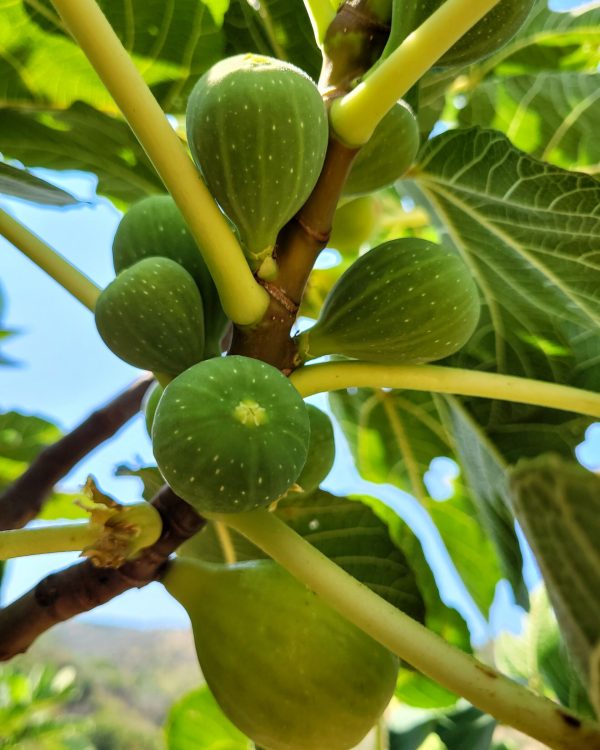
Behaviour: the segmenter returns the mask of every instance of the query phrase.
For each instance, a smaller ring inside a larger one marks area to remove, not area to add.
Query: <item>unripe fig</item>
[[[347,196],[366,194],[390,185],[402,177],[414,162],[418,151],[420,138],[418,122],[410,106],[403,101],[395,104],[378,125],[369,141],[360,150],[354,161],[344,187],[343,194]]]
[[[163,582],[169,592],[186,608],[192,623],[197,654],[202,672],[215,698],[228,718],[259,746],[273,750],[347,750],[355,746],[378,720],[393,695],[400,663],[394,655],[340,615],[273,561],[264,560],[222,566],[179,557],[169,568]]]
[[[157,406],[164,390],[159,383],[155,383],[146,394],[142,404],[142,410],[145,416],[145,425],[149,436],[151,436],[153,422]]]
[[[103,340],[114,353],[129,364],[155,372],[175,376],[203,358],[204,348],[204,323],[202,301],[197,287],[189,273],[177,263],[166,258],[154,257],[142,260],[121,273],[103,290],[98,299],[95,310],[96,325]]]
[[[146,257],[166,257],[180,264],[193,278],[199,289],[203,305],[205,328],[205,357],[218,355],[220,351],[219,343],[224,331],[227,319],[222,309],[217,291],[209,271],[181,213],[171,196],[167,195],[147,197],[132,205],[119,224],[112,245],[114,267],[117,274]]]
[[[278,231],[301,207],[313,189],[322,167],[328,140],[328,123],[324,104],[314,82],[302,71],[289,63],[259,55],[245,54],[222,60],[208,70],[196,84],[189,98],[187,110],[187,134],[192,155],[210,190],[225,212],[238,228],[251,267],[255,270],[271,255]]]
[[[304,467],[296,482],[302,489],[306,493],[310,492],[318,487],[329,473],[333,465],[335,457],[335,447],[333,427],[331,421],[327,415],[315,406],[308,404],[307,409],[310,422],[310,436],[307,459]]]
[[[508,42],[524,23],[534,4],[534,0],[502,0],[493,8],[448,51],[440,59],[436,64],[442,66],[454,66],[470,64],[494,53]],[[443,4],[444,0],[400,0],[392,29],[392,33],[396,46]]]
[[[361,245],[369,239],[376,225],[376,208],[373,199],[367,195],[343,204],[335,211],[332,230],[328,246],[337,249],[342,253],[357,252]]]
[[[357,259],[337,281],[326,298],[317,325],[299,335],[299,351],[304,360],[328,354],[336,354],[381,363],[423,363],[441,359],[458,351],[472,335],[479,319],[480,307],[478,292],[465,263],[450,249],[422,239],[406,238],[383,243]]]
[[[261,361],[239,356],[209,359],[188,369],[166,387],[156,411],[152,433],[153,449],[160,470],[173,490],[200,512],[239,512],[267,505],[280,496],[295,482],[306,462],[310,430],[309,418],[304,402],[290,381],[276,369]]]

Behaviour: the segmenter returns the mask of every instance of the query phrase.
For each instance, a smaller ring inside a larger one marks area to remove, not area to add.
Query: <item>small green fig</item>
[[[423,363],[442,359],[458,351],[472,335],[478,322],[480,311],[479,295],[468,268],[457,254],[445,247],[422,239],[406,238],[383,243],[357,259],[337,281],[326,298],[317,324],[298,337],[300,356],[305,360],[328,354],[336,354],[380,363]]]
[[[199,289],[203,305],[205,328],[205,358],[220,354],[219,343],[227,323],[227,319],[222,309],[217,291],[209,271],[181,213],[171,196],[167,195],[147,197],[132,205],[119,224],[112,245],[114,267],[117,274],[146,257],[166,257],[180,264],[193,278]]]
[[[506,44],[522,26],[534,5],[534,0],[502,0],[493,8],[441,57],[437,64],[441,66],[450,66],[466,65],[491,55]],[[386,49],[386,53],[391,51],[442,5],[445,0],[399,0],[394,10],[392,26],[391,42]]]
[[[348,750],[358,743],[378,720],[393,695],[399,667],[397,657],[345,619],[273,561],[262,560],[226,566],[179,558],[172,563],[163,579],[165,587],[186,609],[191,619],[199,664],[213,695],[228,718],[259,746],[273,750]]]
[[[336,210],[334,217],[332,230],[328,246],[336,249],[343,253],[355,252],[368,240],[375,228],[377,213],[374,200],[369,196],[364,196],[345,203]]]
[[[115,354],[131,365],[169,376],[175,376],[203,358],[204,348],[204,322],[202,301],[197,287],[189,273],[177,263],[166,258],[152,257],[140,261],[118,275],[100,294],[95,309],[96,325],[102,339]]]
[[[305,404],[293,385],[280,371],[261,361],[239,356],[229,356],[207,360],[189,368],[166,387],[156,411],[152,432],[153,449],[160,470],[172,489],[200,512],[233,513],[268,505],[287,491],[297,479],[306,461],[310,434],[310,422]]]
[[[154,384],[145,395],[142,405],[142,410],[145,417],[145,425],[149,436],[151,436],[153,422],[157,406],[164,389],[159,383],[154,383]]]
[[[313,189],[323,164],[328,141],[328,122],[324,104],[315,84],[303,71],[286,62],[254,54],[244,54],[221,60],[204,74],[196,84],[189,98],[187,112],[187,134],[192,155],[211,192],[238,229],[251,267],[256,271],[271,255],[279,229],[299,210]]]
[[[310,422],[310,436],[307,459],[304,468],[295,483],[307,494],[317,488],[329,473],[333,465],[335,457],[335,447],[333,426],[328,416],[315,406],[308,404],[307,409]]]
[[[344,196],[357,196],[375,191],[392,184],[403,176],[414,162],[419,148],[420,136],[418,123],[413,111],[407,103],[400,101],[389,111],[376,128],[370,140],[360,150],[353,163],[343,190]]]

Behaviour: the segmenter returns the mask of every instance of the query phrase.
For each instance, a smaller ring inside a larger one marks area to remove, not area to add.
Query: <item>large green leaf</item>
[[[541,73],[502,78],[488,79],[474,89],[468,98],[467,106],[459,111],[458,122],[464,126],[476,125],[494,128],[506,134],[515,146],[545,161],[567,168],[595,172],[600,171],[600,141],[597,137],[596,127],[600,117],[600,76],[596,73],[564,72]]]
[[[119,0],[100,0],[99,4],[166,111],[179,112],[184,111],[187,94],[197,78],[211,65],[224,55],[224,42],[221,27],[228,0],[145,0],[124,3]],[[4,106],[25,107],[34,102],[51,110],[67,108],[76,101],[83,101],[106,112],[115,113],[115,105],[82,52],[65,32],[61,21],[47,0],[32,2],[17,0],[0,0],[0,14],[5,22],[0,33],[0,44],[3,49],[3,85],[0,91],[0,101]]]
[[[515,513],[534,552],[543,574],[566,643],[589,688],[591,701],[600,713],[600,600],[598,596],[598,583],[600,576],[600,478],[573,462],[567,463],[555,456],[543,456],[533,461],[522,462],[512,471],[510,487]]]
[[[452,559],[468,590],[485,617],[494,598],[496,586],[502,575],[497,557],[466,489],[461,482],[454,482],[452,497],[443,503],[435,501],[429,495],[423,479],[433,459],[442,456],[454,457],[456,452],[451,435],[441,422],[436,401],[429,393],[409,392],[388,392],[360,389],[356,392],[339,391],[330,394],[330,405],[347,438],[358,470],[367,480],[379,483],[392,483],[415,496],[432,518]],[[515,583],[521,580],[517,541],[513,531],[512,543],[517,552],[512,552],[506,572]],[[485,503],[481,516],[487,518]],[[504,515],[511,516],[505,508]]]
[[[189,693],[172,706],[165,724],[166,742],[168,750],[251,750],[254,746],[229,720],[222,712],[206,685]]]
[[[448,132],[430,141],[415,172],[418,185],[444,224],[451,240],[469,267],[480,288],[484,309],[479,329],[466,349],[490,369],[552,380],[568,380],[572,370],[571,349],[560,327],[568,323],[592,331],[600,330],[600,257],[597,250],[600,233],[600,216],[596,208],[600,200],[600,184],[591,176],[565,171],[539,161],[519,151],[500,132],[472,129]]]
[[[67,110],[54,112],[42,111],[20,111],[12,109],[0,110],[0,130],[3,136],[0,145],[5,156],[18,160],[23,163],[57,170],[76,169],[92,172],[98,177],[98,192],[123,202],[132,202],[146,195],[164,191],[162,184],[147,157],[125,122],[118,118],[102,113],[83,103],[76,103]]]

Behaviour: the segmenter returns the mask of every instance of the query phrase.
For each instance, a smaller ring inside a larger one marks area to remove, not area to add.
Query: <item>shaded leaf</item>
[[[260,3],[253,4],[247,0],[231,0],[229,9],[225,17],[224,30],[227,46],[227,54],[254,52],[286,60],[300,67],[314,79],[318,78],[321,65],[321,54],[316,44],[309,18],[302,0],[264,0]]]
[[[0,193],[40,204],[56,206],[75,205],[78,201],[71,194],[37,177],[26,170],[12,166],[0,161]]]
[[[543,456],[533,461],[521,462],[511,473],[510,487],[514,510],[539,564],[567,645],[590,690],[590,700],[600,713],[600,600],[598,596],[598,572],[600,568],[600,477],[584,469],[574,462],[568,463],[555,456]]]
[[[98,192],[123,202],[132,202],[149,194],[164,192],[164,188],[154,169],[126,123],[120,119],[101,113],[85,104],[77,103],[65,111],[52,113],[43,111],[23,112],[8,109],[0,111],[1,148],[4,155],[23,163],[57,170],[76,169],[92,172],[98,177]]]
[[[396,541],[391,539],[387,526],[363,503],[336,496],[321,490],[306,494],[291,493],[277,504],[276,514],[294,530],[341,567],[385,599],[414,618],[422,621],[424,616],[423,595],[415,579],[410,558]],[[213,524],[211,524],[179,549],[181,554],[218,562],[224,562],[223,548]],[[233,531],[228,531],[238,560],[261,559],[265,555]]]
[[[254,746],[229,720],[223,713],[210,692],[208,686],[204,686],[187,694],[171,707],[165,727],[167,750],[251,750]]]

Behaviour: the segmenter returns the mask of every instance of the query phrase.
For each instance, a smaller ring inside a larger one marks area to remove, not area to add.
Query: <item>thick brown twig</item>
[[[0,530],[16,529],[22,527],[39,514],[44,502],[57,482],[69,472],[74,466],[94,449],[113,435],[130,419],[139,411],[143,397],[153,381],[152,375],[147,374],[136,381],[127,389],[106,405],[95,411],[71,432],[53,444],[42,450],[23,474],[0,495]]]
[[[27,650],[35,639],[54,625],[101,605],[132,588],[140,588],[159,578],[170,554],[185,541],[201,529],[205,522],[192,507],[179,498],[170,488],[164,486],[151,501],[162,517],[163,527],[161,536],[157,542],[143,551],[139,557],[115,569],[95,567],[89,560],[76,564],[57,573],[47,576],[26,594],[0,611],[0,661],[5,661]]]

